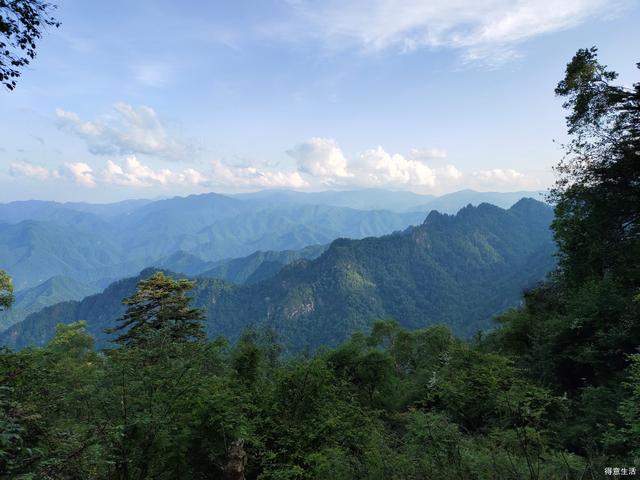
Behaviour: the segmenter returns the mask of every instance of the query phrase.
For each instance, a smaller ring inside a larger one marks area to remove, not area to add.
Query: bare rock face
[[[224,470],[224,480],[245,480],[245,474],[244,474],[247,461],[247,455],[244,449],[244,439],[238,439],[233,442],[230,447],[228,453],[228,460]]]

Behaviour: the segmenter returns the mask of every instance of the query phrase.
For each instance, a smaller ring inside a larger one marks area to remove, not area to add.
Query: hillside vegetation
[[[311,245],[326,245],[338,237],[359,238],[388,234],[417,223],[432,209],[453,213],[467,204],[477,205],[484,201],[509,208],[527,192],[499,193],[463,191],[435,198],[403,192],[361,190],[348,192],[261,192],[230,197],[213,193],[152,201],[134,200],[109,204],[63,203],[39,201],[24,201],[0,204],[0,265],[12,275],[16,290],[32,288],[54,276],[66,276],[83,283],[90,283],[104,288],[112,281],[136,274],[146,267],[157,266],[188,274],[195,274],[213,267],[220,261],[247,256],[257,251],[299,250]],[[439,201],[431,208],[425,201]]]
[[[358,330],[368,330],[375,319],[396,317],[405,328],[418,328],[440,323],[447,324],[456,334],[467,337],[490,326],[492,316],[518,303],[523,289],[535,286],[554,266],[554,246],[549,226],[553,216],[551,207],[531,199],[523,199],[508,210],[485,204],[475,207],[466,207],[453,217],[432,212],[422,224],[392,235],[354,240],[338,239],[316,260],[300,260],[284,267],[263,262],[267,257],[284,261],[292,256],[314,255],[321,250],[314,248],[297,253],[257,254],[222,265],[197,277],[193,293],[194,304],[206,311],[206,331],[211,338],[223,335],[235,341],[247,327],[267,328],[276,332],[287,351],[314,350],[323,345],[336,345]],[[149,268],[139,276],[114,283],[102,293],[77,302],[67,302],[47,308],[28,317],[0,335],[0,343],[17,348],[42,344],[53,337],[56,324],[87,320],[87,329],[101,347],[109,340],[104,330],[112,326],[124,310],[122,299],[132,294],[138,281],[149,276],[154,270]],[[264,275],[264,280],[237,285],[204,276],[249,281],[250,275]],[[254,269],[258,262],[262,269]]]
[[[466,322],[449,322],[457,329],[491,313],[505,293],[548,258],[541,249],[548,243],[548,210],[531,199],[504,210],[488,205],[465,209],[454,216],[431,213],[423,225],[393,235],[359,240],[336,240],[319,258],[289,265],[269,280],[241,287],[212,279],[190,281],[154,271],[112,284],[103,294],[52,306],[20,323],[46,326],[31,331],[33,341],[42,347],[0,351],[0,475],[8,478],[63,479],[387,480],[470,479],[578,480],[637,475],[640,459],[640,82],[631,88],[615,85],[616,75],[598,62],[596,48],[577,51],[555,93],[564,98],[570,139],[552,197],[556,208],[552,226],[559,264],[545,282],[525,293],[523,303],[498,316],[496,329],[467,340],[458,338],[444,325],[424,326],[453,311],[447,302],[462,302]],[[344,333],[367,326],[336,346],[282,355],[292,345],[311,345],[322,336],[330,344],[341,340]],[[0,310],[10,307],[14,295],[9,276],[0,271]],[[397,313],[397,319],[368,323],[356,312],[374,313]],[[227,332],[236,327],[235,342],[221,337],[206,339],[205,330]],[[113,344],[98,351],[91,334],[108,335]],[[500,276],[511,261],[522,267]]]
[[[57,276],[50,279],[35,287],[21,291],[17,293],[11,309],[6,311],[0,311],[0,331],[4,330],[12,325],[21,321],[30,314],[39,311],[44,307],[65,301],[72,300],[79,300],[91,294],[96,292],[97,288],[90,285],[83,284],[67,277]]]

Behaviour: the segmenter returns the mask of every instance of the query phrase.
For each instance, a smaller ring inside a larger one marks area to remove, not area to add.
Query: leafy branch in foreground
[[[46,27],[59,27],[60,23],[52,16],[52,12],[58,7],[54,4],[41,0],[0,0],[0,81],[9,91],[16,88],[16,79],[21,76],[20,68],[27,66],[36,56],[37,43],[41,38]]]

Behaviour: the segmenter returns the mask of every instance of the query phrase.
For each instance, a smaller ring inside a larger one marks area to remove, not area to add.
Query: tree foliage
[[[182,479],[393,479],[404,480],[449,479],[579,479],[603,477],[604,467],[640,468],[640,359],[640,298],[637,253],[638,101],[639,83],[629,90],[611,84],[617,76],[598,63],[595,49],[578,51],[556,91],[567,98],[569,133],[573,136],[553,195],[556,202],[555,234],[560,248],[560,266],[548,281],[525,295],[523,306],[500,316],[497,330],[468,342],[457,338],[444,326],[407,330],[394,320],[377,321],[367,333],[358,332],[334,348],[323,347],[312,355],[284,356],[273,331],[250,328],[232,345],[223,339],[201,341],[200,312],[190,306],[192,283],[158,274],[140,282],[117,329],[119,348],[96,352],[83,322],[57,326],[55,337],[42,347],[0,352],[0,474],[9,478]],[[344,280],[362,287],[363,277],[351,275]]]
[[[47,27],[59,27],[60,23],[51,15],[56,6],[49,2],[41,0],[0,0],[0,83],[9,90],[13,90],[16,86],[16,80],[21,74],[20,69],[28,65],[36,56],[37,44]]]
[[[174,342],[192,341],[204,338],[204,333],[202,322],[204,316],[202,310],[189,306],[190,300],[185,293],[194,287],[194,282],[184,279],[176,280],[166,276],[161,272],[157,272],[149,278],[139,282],[136,293],[122,302],[128,307],[126,312],[116,327],[109,329],[109,333],[123,332],[115,339],[115,343],[128,346],[141,345],[160,335],[166,335],[169,341]]]
[[[584,461],[555,442],[557,421],[567,415],[563,399],[525,379],[509,359],[477,350],[452,336],[444,326],[408,332],[393,322],[379,322],[370,336],[358,334],[345,344],[310,357],[281,358],[272,337],[250,332],[231,348],[226,342],[147,342],[96,353],[82,323],[60,327],[55,337],[46,347],[2,354],[1,387],[12,391],[10,402],[3,396],[1,420],[7,434],[0,448],[0,473],[16,477],[122,479],[231,478],[264,479],[391,479],[577,478],[587,467]]]
[[[0,311],[8,309],[12,304],[14,300],[13,291],[13,285],[11,277],[4,271],[0,269]]]
[[[639,439],[635,426],[637,413],[633,407],[637,395],[631,382],[637,380],[637,349],[640,344],[640,303],[637,299],[640,291],[640,214],[640,81],[630,88],[615,84],[618,75],[598,62],[596,48],[579,50],[567,66],[565,78],[557,85],[556,93],[564,98],[570,142],[566,146],[566,156],[558,168],[559,178],[551,197],[555,202],[554,232],[559,249],[559,269],[544,285],[528,293],[523,307],[503,315],[499,320],[502,325],[487,343],[487,347],[511,355],[529,376],[557,393],[566,395],[570,414],[561,435],[566,447],[584,455],[594,463],[616,459],[631,459]]]
[[[566,99],[564,106],[570,111],[566,119],[571,139],[566,148],[566,157],[558,167],[559,178],[551,197],[556,203],[556,217],[554,227],[561,254],[564,281],[579,283],[591,277],[600,278],[606,274],[614,275],[630,287],[637,286],[640,276],[637,259],[640,251],[640,81],[629,88],[611,83],[617,78],[617,74],[598,62],[597,49],[593,48],[579,50],[567,67],[565,77],[556,87],[556,94]]]

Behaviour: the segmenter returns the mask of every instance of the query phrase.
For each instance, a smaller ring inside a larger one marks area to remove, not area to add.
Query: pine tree
[[[14,299],[13,294],[13,286],[11,278],[4,270],[0,270],[0,311],[4,310],[9,308],[13,302]]]
[[[122,302],[129,307],[115,328],[107,329],[108,333],[122,332],[114,341],[123,346],[140,346],[145,344],[152,335],[161,334],[176,342],[183,342],[196,341],[203,339],[205,335],[202,323],[204,316],[201,310],[190,306],[191,299],[185,293],[194,287],[194,282],[184,279],[176,280],[166,276],[161,272],[157,272],[149,278],[139,282],[136,293]]]

